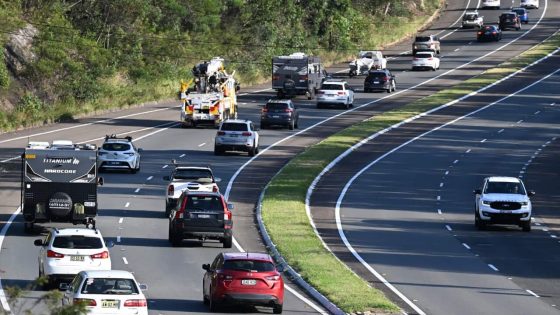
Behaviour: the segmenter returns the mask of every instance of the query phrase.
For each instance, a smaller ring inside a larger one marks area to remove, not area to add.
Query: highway
[[[2,175],[0,197],[3,201],[0,208],[5,235],[0,252],[0,263],[2,286],[18,285],[25,286],[37,276],[37,251],[32,242],[45,231],[38,230],[36,236],[24,235],[20,215],[9,226],[5,225],[19,205],[19,159],[12,159],[20,154],[28,140],[49,141],[56,139],[69,139],[75,142],[91,142],[100,143],[105,134],[113,133],[133,136],[137,145],[143,149],[142,169],[138,174],[115,173],[103,174],[106,183],[100,190],[100,212],[98,226],[106,238],[113,240],[118,244],[111,250],[113,268],[133,271],[140,282],[148,284],[149,314],[208,313],[207,308],[202,303],[202,264],[210,262],[223,248],[218,244],[185,243],[182,248],[172,248],[167,241],[167,219],[163,217],[165,183],[161,177],[168,173],[171,158],[183,162],[206,163],[211,165],[216,176],[221,178],[220,188],[236,206],[234,213],[234,234],[238,250],[265,251],[255,227],[253,210],[260,191],[275,173],[294,155],[340,129],[377,113],[392,109],[461,81],[512,57],[544,39],[558,29],[558,8],[544,12],[545,6],[531,12],[533,22],[542,15],[549,23],[540,24],[526,34],[522,32],[507,32],[500,43],[475,43],[473,30],[456,30],[458,20],[464,12],[466,3],[473,8],[477,3],[451,0],[443,14],[426,33],[441,33],[443,56],[441,70],[434,72],[410,72],[410,56],[405,53],[411,48],[408,40],[385,51],[394,57],[389,61],[389,68],[397,74],[398,92],[394,94],[378,93],[360,93],[363,77],[354,78],[348,81],[358,90],[353,110],[316,110],[314,102],[299,98],[295,101],[300,110],[300,131],[268,130],[261,131],[263,152],[250,162],[248,156],[233,154],[217,157],[212,154],[215,129],[181,129],[176,124],[179,114],[176,102],[164,102],[65,123],[0,135],[0,166]],[[240,117],[258,122],[261,105],[275,94],[270,91],[262,91],[267,85],[250,88],[256,92],[240,97]],[[322,312],[295,289],[286,296],[284,313],[313,313]],[[29,298],[20,302],[30,305],[41,292],[34,291]],[[485,20],[497,20],[498,12],[485,12]],[[342,70],[344,65],[331,68],[333,72]],[[527,32],[532,23],[522,29]],[[41,225],[46,228],[53,225]]]

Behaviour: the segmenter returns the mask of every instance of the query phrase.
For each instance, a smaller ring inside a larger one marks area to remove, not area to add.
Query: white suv
[[[103,144],[99,149],[98,156],[98,166],[99,170],[107,169],[124,170],[129,170],[133,173],[140,171],[140,161],[142,149],[138,148],[134,145],[130,136],[122,138],[118,138],[115,134],[111,135],[107,135]]]
[[[475,198],[475,226],[480,230],[485,229],[486,225],[495,223],[512,224],[519,225],[523,230],[527,232],[531,230],[531,224],[532,206],[529,196],[536,194],[532,191],[527,191],[523,183],[520,179],[513,177],[496,177],[485,177],[482,189],[478,189],[474,190]]]
[[[354,91],[349,85],[346,81],[327,80],[322,84],[321,88],[317,93],[316,104],[317,108],[321,108],[327,105],[341,105],[348,109],[353,106],[354,98]]]
[[[113,242],[105,242],[99,230],[95,229],[76,228],[54,229],[50,231],[44,239],[35,240],[34,244],[40,247],[38,259],[39,267],[39,277],[45,277],[47,281],[45,287],[50,288],[55,287],[56,282],[62,280],[70,280],[78,273],[83,270],[111,270],[111,261],[108,248],[113,247]]]
[[[248,156],[253,156],[259,153],[259,135],[252,121],[248,120],[240,120],[237,119],[233,120],[227,120],[221,123],[217,132],[215,139],[214,151],[215,155],[220,155],[227,151],[241,151],[248,152]]]

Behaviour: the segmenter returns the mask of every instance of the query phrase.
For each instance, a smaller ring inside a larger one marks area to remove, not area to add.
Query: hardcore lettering
[[[46,169],[45,168],[44,173],[57,174],[75,174],[76,172],[76,170],[72,170],[56,169]]]

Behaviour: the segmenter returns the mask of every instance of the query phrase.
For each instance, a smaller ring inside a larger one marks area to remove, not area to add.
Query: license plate
[[[244,279],[241,281],[242,285],[256,285],[256,280],[252,279]]]
[[[114,165],[119,165],[120,163],[116,161],[112,161],[110,162],[109,163],[109,164]]]
[[[85,256],[70,256],[70,260],[73,261],[84,261]]]
[[[209,106],[203,106],[203,109],[209,109]]]
[[[231,134],[230,137],[238,137],[238,135],[236,134]]]
[[[379,81],[375,81],[372,83],[376,84],[379,84]]]
[[[118,301],[116,300],[102,300],[102,308],[117,308],[118,306]]]
[[[279,118],[281,116],[277,115],[274,115],[271,117],[275,118]]]
[[[508,214],[513,212],[510,210],[501,210],[500,213],[503,213]]]
[[[210,218],[210,215],[206,214],[198,214],[198,216],[196,217],[201,218]]]

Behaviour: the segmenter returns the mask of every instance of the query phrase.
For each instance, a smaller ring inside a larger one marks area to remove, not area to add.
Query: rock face
[[[26,65],[36,60],[36,56],[32,50],[32,46],[34,38],[38,33],[38,30],[32,25],[29,24],[18,30],[10,36],[9,40],[5,47],[4,53],[6,62],[9,69],[16,75],[20,74],[24,70]]]

